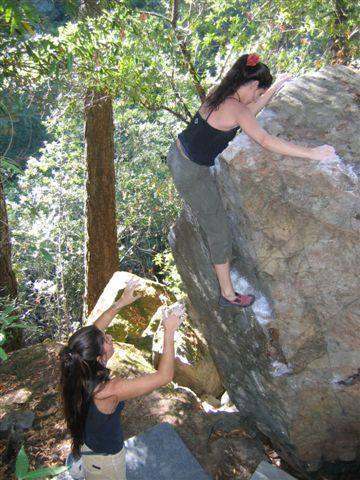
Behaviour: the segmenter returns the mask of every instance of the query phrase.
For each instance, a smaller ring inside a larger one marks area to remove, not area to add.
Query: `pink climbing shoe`
[[[245,308],[250,306],[254,303],[255,299],[255,296],[251,294],[247,295],[243,295],[236,292],[235,293],[236,296],[234,300],[229,300],[222,295],[220,295],[219,302],[218,302],[221,307],[236,307]]]

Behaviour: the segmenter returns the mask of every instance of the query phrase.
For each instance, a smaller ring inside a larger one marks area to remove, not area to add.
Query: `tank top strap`
[[[205,121],[209,121],[208,120],[210,116],[213,112],[213,110],[210,110],[210,112],[205,119]]]

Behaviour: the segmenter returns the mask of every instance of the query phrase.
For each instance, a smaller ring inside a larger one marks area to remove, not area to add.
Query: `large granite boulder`
[[[94,308],[86,320],[86,325],[90,325],[107,309],[117,300],[120,298],[128,281],[133,280],[138,280],[141,284],[139,290],[143,296],[132,304],[122,308],[111,323],[108,331],[116,341],[123,341],[129,336],[140,336],[146,330],[151,319],[161,305],[168,303],[172,303],[176,300],[174,295],[166,289],[165,285],[146,279],[144,279],[128,272],[123,271],[121,272],[115,272],[100,296]]]
[[[188,205],[168,236],[176,262],[192,304],[197,311],[203,331],[227,391],[240,412],[251,415],[259,429],[269,437],[282,457],[300,472],[315,471],[329,462],[360,462],[360,389],[360,320],[359,316],[360,268],[360,204],[358,176],[359,169],[360,79],[356,72],[342,66],[334,66],[298,78],[288,84],[260,115],[259,120],[269,133],[304,145],[315,146],[327,143],[335,146],[338,156],[328,161],[316,161],[282,156],[266,151],[244,134],[240,134],[221,155],[214,170],[233,234],[235,257],[232,264],[232,277],[238,291],[255,293],[257,300],[251,309],[242,310],[222,309],[217,304],[219,290],[204,236]]]
[[[174,382],[178,384],[189,388],[200,397],[206,396],[219,397],[225,392],[220,377],[205,341],[199,331],[191,325],[188,314],[187,313],[181,326],[175,333],[175,356]],[[152,344],[152,363],[157,367],[161,356],[163,352],[163,345],[164,331],[160,321],[161,315],[161,308],[152,319],[147,330],[155,329]]]

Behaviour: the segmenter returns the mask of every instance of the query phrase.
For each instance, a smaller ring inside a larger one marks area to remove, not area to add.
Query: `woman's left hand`
[[[119,309],[123,307],[131,304],[143,296],[139,293],[135,295],[136,290],[140,288],[142,283],[138,280],[134,279],[129,281],[128,281],[121,297],[118,301],[114,303],[115,308]]]
[[[283,86],[294,78],[292,75],[285,73],[284,74],[280,74],[277,78],[277,79],[273,86],[275,93],[278,93],[283,87]]]

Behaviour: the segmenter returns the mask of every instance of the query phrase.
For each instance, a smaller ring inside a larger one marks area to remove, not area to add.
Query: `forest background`
[[[195,112],[208,91],[216,84],[240,54],[257,52],[275,75],[284,71],[296,75],[333,63],[357,66],[359,50],[359,8],[356,2],[344,0],[218,0],[36,1],[0,0],[0,70],[1,90],[0,113],[0,344],[7,350],[47,338],[62,339],[79,327],[84,316],[92,307],[113,272],[119,269],[164,282],[178,295],[181,291],[181,284],[167,244],[168,231],[182,207],[173,185],[166,164],[166,156],[170,145]]]

